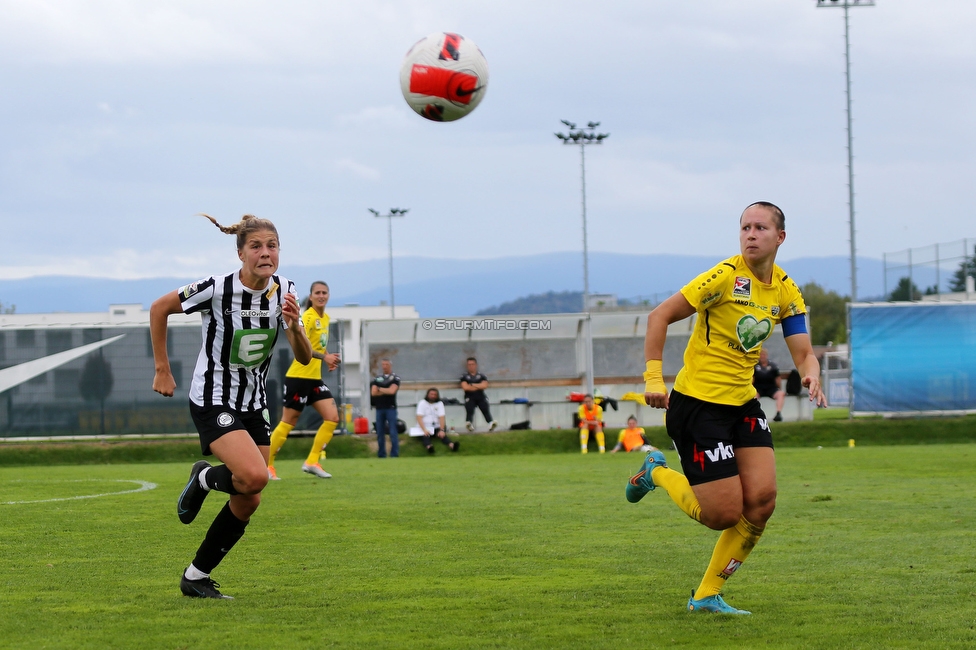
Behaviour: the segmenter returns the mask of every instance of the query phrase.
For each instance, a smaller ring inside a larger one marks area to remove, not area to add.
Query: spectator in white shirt
[[[432,442],[432,438],[437,438],[446,445],[453,453],[459,449],[459,442],[451,441],[446,437],[445,410],[444,405],[440,398],[438,389],[432,387],[427,390],[425,399],[417,403],[416,417],[419,425],[423,432],[423,443],[428,453],[432,455],[435,451]]]

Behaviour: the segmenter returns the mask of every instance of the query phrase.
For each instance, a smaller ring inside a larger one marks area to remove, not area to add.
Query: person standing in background
[[[753,384],[756,390],[757,399],[764,396],[775,400],[776,412],[773,421],[778,422],[782,421],[781,412],[785,402],[785,393],[781,388],[780,370],[775,364],[770,362],[766,350],[761,350],[758,364],[754,367]]]
[[[373,379],[370,386],[371,403],[376,410],[376,420],[375,425],[378,444],[378,457],[384,459],[387,455],[385,435],[390,435],[391,442],[390,457],[399,457],[399,448],[397,414],[397,402],[396,395],[399,389],[401,381],[399,377],[392,372],[392,362],[384,357],[381,361],[382,374]]]
[[[472,433],[475,429],[473,422],[474,413],[476,408],[480,409],[489,426],[487,431],[494,431],[498,424],[492,418],[485,390],[488,386],[488,381],[486,376],[479,372],[477,360],[473,357],[468,357],[466,361],[466,372],[460,379],[460,385],[464,392],[464,402],[466,414],[466,429]]]

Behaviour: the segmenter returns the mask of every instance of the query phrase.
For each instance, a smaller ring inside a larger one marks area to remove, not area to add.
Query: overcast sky
[[[237,264],[232,240],[194,213],[207,212],[228,223],[247,211],[274,220],[282,237],[282,266],[386,258],[386,224],[366,209],[411,208],[407,217],[394,223],[394,253],[453,259],[581,250],[579,149],[558,143],[559,120],[599,120],[610,139],[587,150],[588,221],[591,251],[727,255],[737,253],[736,218],[744,205],[759,199],[777,202],[786,211],[788,236],[779,258],[848,254],[843,9],[817,9],[815,0],[571,1],[396,2],[91,0],[82,2],[0,0],[0,212],[4,242],[0,278],[55,274],[115,277],[189,276],[224,271]],[[880,258],[883,252],[976,236],[976,100],[976,3],[966,0],[877,0],[877,6],[851,9],[856,191],[859,255]],[[429,123],[411,112],[400,95],[397,70],[410,45],[429,32],[454,30],[480,45],[492,73],[484,101],[470,116],[450,124]]]

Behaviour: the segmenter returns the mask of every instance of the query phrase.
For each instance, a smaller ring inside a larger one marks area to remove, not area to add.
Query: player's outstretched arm
[[[645,382],[645,402],[652,407],[661,408],[668,408],[668,397],[663,378],[662,364],[663,350],[666,339],[668,325],[691,316],[696,310],[681,293],[676,293],[655,308],[648,316],[644,348],[645,359],[647,366],[644,376]]]
[[[795,365],[802,377],[801,382],[803,386],[808,388],[810,399],[816,406],[827,407],[826,397],[822,391],[820,379],[820,368],[819,363],[813,351],[810,336],[806,333],[797,333],[785,338]]]
[[[167,335],[168,315],[182,313],[182,308],[178,293],[174,290],[153,302],[150,309],[150,330],[155,370],[152,388],[156,392],[167,397],[172,397],[176,387],[175,380],[172,374],[167,349]]]

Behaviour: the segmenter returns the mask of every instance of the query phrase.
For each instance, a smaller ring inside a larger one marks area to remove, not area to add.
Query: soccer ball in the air
[[[430,35],[416,43],[405,56],[400,72],[401,90],[408,105],[421,116],[433,121],[453,121],[461,118],[474,110],[484,96],[488,80],[487,62],[479,49],[472,41],[454,33],[439,32]]]

